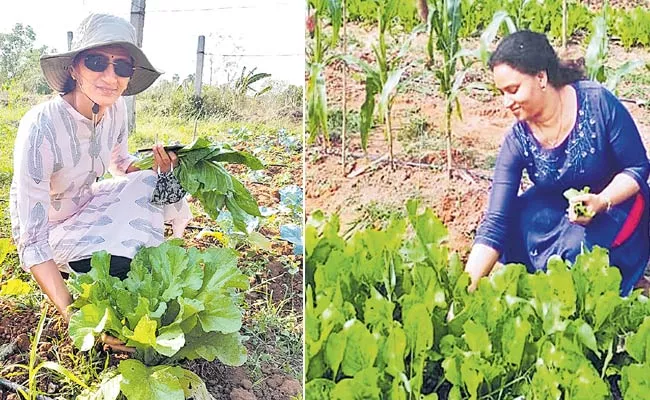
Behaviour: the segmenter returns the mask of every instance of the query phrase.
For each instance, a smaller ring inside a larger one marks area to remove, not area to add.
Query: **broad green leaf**
[[[201,400],[214,400],[214,398],[208,391],[205,382],[197,375],[191,371],[183,368],[183,376],[180,380],[181,387],[183,388],[184,394],[186,399]]]
[[[571,323],[576,328],[576,334],[582,344],[586,347],[591,350],[600,358],[600,352],[597,343],[593,328],[585,321],[579,318]]]
[[[332,369],[334,376],[337,376],[338,371],[340,366],[343,359],[346,348],[347,339],[346,335],[342,332],[335,333],[331,333],[327,339],[325,350],[325,359],[329,367]]]
[[[7,255],[11,252],[16,250],[15,246],[12,244],[11,239],[7,238],[0,238],[0,265],[2,265]]]
[[[204,331],[207,332],[218,331],[225,334],[236,332],[240,330],[242,325],[242,313],[238,306],[234,303],[233,298],[229,295],[225,294],[218,297],[211,297],[205,300],[205,309],[198,313],[198,319]]]
[[[389,108],[389,104],[399,84],[401,78],[405,70],[404,68],[390,71],[386,81],[382,87],[378,105],[378,111],[382,116]]]
[[[195,335],[186,336],[186,344],[175,356],[180,359],[186,358],[191,360],[202,358],[208,361],[212,361],[216,358],[224,364],[231,366],[239,366],[245,364],[247,357],[247,352],[242,343],[242,338],[238,332],[225,335],[219,332],[214,332],[206,333],[200,332],[198,337]]]
[[[148,315],[145,315],[138,323],[134,329],[132,334],[125,334],[124,336],[131,340],[126,344],[130,345],[143,346],[147,346],[154,347],[156,344],[156,335],[157,323],[155,320],[151,320]]]
[[[379,371],[375,368],[368,368],[361,371],[351,379],[341,379],[332,390],[330,400],[351,400],[374,399],[380,398],[380,390],[378,383]]]
[[[123,378],[122,374],[116,374],[115,370],[111,370],[110,377],[104,377],[98,387],[94,391],[90,390],[86,390],[76,397],[76,400],[116,400],[120,393],[120,385]]]
[[[386,368],[387,372],[396,378],[400,375],[397,375],[406,371],[404,359],[406,355],[406,348],[407,340],[403,329],[398,326],[394,326],[391,330],[384,347],[380,349],[380,353],[387,367]]]
[[[610,398],[610,394],[608,386],[598,375],[596,371],[589,361],[585,361],[572,376],[567,393],[567,398],[579,400],[608,399]]]
[[[16,296],[29,294],[31,292],[31,288],[29,284],[17,278],[9,278],[0,288],[0,296]]]
[[[305,386],[305,398],[309,399],[318,400],[327,400],[331,399],[331,392],[336,385],[333,381],[326,379],[319,378],[308,381]]]
[[[260,160],[256,157],[249,153],[242,151],[228,150],[224,150],[219,153],[215,155],[211,155],[210,161],[215,162],[224,162],[242,164],[254,170],[259,170],[264,168],[264,166]]]
[[[362,323],[356,320],[350,320],[344,326],[341,332],[346,337],[346,351],[343,359],[341,363],[341,370],[347,376],[354,376],[360,371],[372,367],[376,358],[378,351],[378,346],[376,340],[373,336]]]
[[[624,399],[641,399],[646,400],[650,398],[648,390],[650,386],[650,364],[646,363],[641,364],[633,364],[624,366],[621,371],[620,389]]]
[[[262,250],[268,251],[272,251],[272,242],[262,234],[258,232],[254,231],[248,235],[248,241],[254,246]]]
[[[464,332],[463,336],[470,350],[481,354],[485,356],[490,356],[492,353],[492,345],[487,331],[485,327],[470,320],[463,325]]]
[[[180,381],[184,376],[183,368],[160,365],[162,366],[147,367],[139,361],[134,359],[130,359],[121,361],[118,367],[118,371],[122,374],[123,379],[120,385],[122,391],[129,400],[184,400],[185,396]]]
[[[421,352],[429,350],[433,344],[434,338],[434,329],[430,315],[425,305],[420,303],[410,307],[403,318],[404,331],[406,335],[409,352],[412,358],[418,356]]]
[[[254,199],[250,193],[243,184],[236,179],[237,178],[232,177],[232,182],[235,200],[242,210],[251,215],[256,216],[261,216],[261,214],[257,203]]]
[[[68,330],[73,342],[78,349],[82,351],[89,351],[93,346],[95,342],[95,337],[102,333],[106,326],[110,324],[111,313],[108,307],[104,306],[100,306],[93,304],[87,304],[71,315]]]
[[[528,321],[521,318],[521,316],[517,316],[507,321],[504,328],[504,333],[501,339],[505,361],[512,364],[518,368],[520,367],[526,344],[531,331],[531,325]]]
[[[640,363],[648,363],[650,360],[650,316],[647,316],[637,331],[628,338],[625,343],[625,349],[633,359]]]
[[[320,63],[312,63],[306,92],[308,122],[307,126],[309,133],[309,143],[313,143],[319,133],[322,133],[326,142],[329,141],[329,134],[327,126],[327,98],[325,80],[323,73],[324,71],[324,65]]]
[[[155,339],[154,349],[159,353],[164,355],[170,357],[177,353],[185,344],[185,338],[184,333],[179,325],[160,327],[158,336]]]

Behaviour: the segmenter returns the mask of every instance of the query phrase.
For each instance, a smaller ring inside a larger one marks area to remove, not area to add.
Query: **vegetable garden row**
[[[548,272],[529,274],[523,265],[507,265],[481,280],[476,291],[468,294],[469,279],[457,255],[449,252],[445,244],[447,230],[429,209],[419,214],[417,202],[409,201],[406,206],[408,218],[393,219],[386,230],[367,229],[357,232],[346,241],[340,236],[338,216],[327,218],[321,213],[313,214],[306,229],[306,399],[574,399],[647,399],[650,385],[650,301],[638,290],[623,299],[619,294],[620,274],[617,268],[610,267],[606,251],[598,248],[580,255],[573,266],[557,257],[548,261]]]

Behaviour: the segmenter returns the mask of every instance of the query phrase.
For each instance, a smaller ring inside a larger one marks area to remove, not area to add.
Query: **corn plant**
[[[435,75],[438,81],[441,92],[445,100],[445,108],[447,148],[447,167],[449,178],[451,178],[452,167],[451,144],[451,120],[453,112],[457,112],[459,118],[462,118],[460,103],[458,97],[467,69],[463,68],[457,72],[457,63],[463,58],[463,54],[460,43],[460,32],[462,21],[461,0],[434,0],[430,2],[427,27],[428,31],[428,52],[433,55],[434,39],[436,48],[442,55],[442,67],[435,71]]]
[[[379,36],[377,44],[372,46],[376,61],[375,65],[371,65],[356,57],[346,56],[341,57],[348,63],[353,64],[362,69],[365,74],[366,94],[365,100],[361,107],[360,116],[360,132],[362,148],[367,151],[369,131],[372,126],[375,108],[377,106],[380,123],[384,124],[386,137],[389,148],[389,161],[392,169],[394,167],[393,138],[391,114],[392,104],[400,86],[400,81],[406,68],[403,64],[404,58],[415,35],[419,32],[419,28],[415,29],[403,43],[399,51],[394,55],[389,54],[387,42],[387,35],[391,22],[397,14],[398,10],[399,0],[374,0],[377,7],[377,12]],[[380,99],[375,99],[378,94]]]
[[[313,10],[313,42],[307,51],[307,61],[309,73],[309,79],[307,85],[307,106],[309,138],[310,143],[315,140],[319,133],[323,135],[326,147],[329,143],[329,135],[327,127],[327,99],[325,79],[323,73],[326,66],[335,58],[326,56],[327,50],[336,45],[342,17],[340,0],[308,0],[308,4]],[[331,37],[327,40],[323,31],[326,19],[328,19],[332,27]]]
[[[644,65],[643,61],[637,60],[633,60],[627,61],[613,71],[608,71],[605,66],[608,55],[607,19],[605,14],[607,7],[603,7],[603,14],[595,17],[593,23],[593,33],[585,55],[585,68],[589,79],[602,83],[611,91],[615,92],[618,85],[623,77],[629,74],[636,69]]]
[[[257,68],[253,68],[247,72],[245,65],[242,70],[240,75],[235,82],[235,90],[238,95],[243,96],[247,94],[249,90],[254,92],[254,96],[258,96],[264,94],[272,89],[272,85],[267,85],[260,90],[256,90],[251,86],[256,82],[272,76],[268,73],[259,72],[261,73],[255,73]]]

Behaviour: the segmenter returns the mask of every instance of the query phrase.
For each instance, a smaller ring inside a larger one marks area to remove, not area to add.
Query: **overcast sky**
[[[212,83],[223,83],[234,74],[238,74],[243,66],[250,68],[257,67],[257,72],[270,72],[273,80],[282,80],[297,85],[302,85],[304,80],[304,24],[305,2],[301,0],[150,0],[146,2],[143,40],[143,50],[154,66],[166,73],[161,77],[170,81],[175,73],[182,79],[195,72],[198,35],[206,36],[203,82],[207,84],[210,79],[210,63],[212,60]],[[4,6],[0,15],[0,32],[9,33],[17,22],[32,26],[36,34],[37,45],[44,45],[62,51],[67,50],[67,31],[75,31],[80,21],[89,13],[100,12],[113,14],[130,20],[131,0],[19,0]]]

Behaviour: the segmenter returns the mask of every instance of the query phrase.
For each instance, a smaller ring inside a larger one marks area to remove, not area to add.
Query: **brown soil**
[[[392,113],[395,130],[394,154],[397,162],[393,171],[384,161],[355,178],[344,176],[341,161],[341,147],[339,138],[334,138],[332,147],[327,149],[317,143],[306,150],[306,215],[318,209],[340,213],[343,229],[358,217],[360,209],[372,203],[401,208],[409,198],[419,197],[425,205],[431,207],[449,228],[451,248],[465,254],[469,249],[487,203],[493,164],[504,134],[515,119],[502,107],[502,98],[476,91],[460,95],[463,120],[453,119],[453,179],[447,180],[445,143],[442,135],[444,124],[444,105],[431,73],[422,74],[421,60],[425,58],[424,46],[427,38],[420,34],[410,53],[413,60],[420,59],[419,66],[409,68],[406,74],[414,74],[417,84],[396,97]],[[348,155],[345,175],[360,169],[386,153],[388,148],[382,127],[376,125],[371,132],[368,149],[369,159],[363,158],[358,133],[354,131],[348,145]],[[332,63],[326,71],[329,109],[340,109],[342,100],[342,65]],[[370,46],[376,35],[371,29],[354,26],[349,29],[357,44],[353,55],[372,61]],[[646,146],[650,150],[650,116],[645,107],[625,102],[636,122]],[[637,49],[627,52],[613,42],[610,46],[610,64],[616,65],[630,59],[640,59],[650,62],[650,52]],[[348,110],[358,111],[365,98],[364,82],[356,82],[349,75],[361,75],[354,71],[348,75]],[[619,93],[635,93],[647,96],[650,84],[623,82],[619,87]],[[424,119],[428,137],[412,137],[409,127],[416,119]],[[468,75],[470,80],[488,82],[491,76],[482,69],[475,66]],[[568,54],[574,58],[584,55],[584,48],[575,44],[570,46]],[[472,48],[472,40],[464,44]]]

